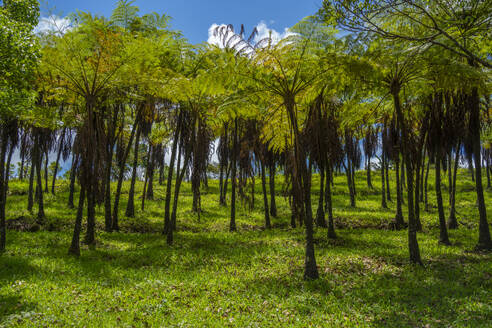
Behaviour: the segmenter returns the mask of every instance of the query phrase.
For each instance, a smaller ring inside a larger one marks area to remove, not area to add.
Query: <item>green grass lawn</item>
[[[492,327],[492,255],[471,252],[478,239],[478,214],[473,184],[467,171],[459,171],[457,206],[460,229],[450,232],[451,246],[438,246],[437,208],[421,213],[425,231],[418,236],[425,267],[416,267],[408,263],[407,232],[384,229],[395,215],[395,200],[389,203],[390,209],[381,210],[378,175],[374,175],[375,192],[367,188],[363,171],[357,174],[357,208],[350,208],[345,176],[335,177],[334,202],[338,239],[327,241],[325,229],[316,229],[316,256],[320,274],[319,281],[303,281],[304,228],[290,229],[290,212],[286,199],[277,196],[279,217],[273,220],[274,229],[267,231],[263,229],[261,186],[257,178],[256,209],[238,207],[237,233],[228,232],[229,209],[218,206],[218,185],[212,180],[208,192],[203,191],[201,220],[191,210],[192,197],[189,184],[183,185],[178,214],[178,229],[173,247],[169,247],[160,233],[163,226],[163,187],[156,185],[156,201],[147,201],[145,213],[140,211],[140,194],[143,184],[138,184],[136,202],[137,214],[135,219],[124,218],[128,187],[125,183],[120,210],[122,233],[101,233],[103,222],[103,207],[98,209],[98,246],[92,251],[83,246],[81,258],[67,256],[75,212],[66,207],[68,186],[64,180],[58,183],[56,196],[46,195],[46,212],[48,223],[39,233],[8,231],[6,252],[0,256],[0,327],[213,327],[224,326],[249,327]],[[7,206],[8,219],[31,215],[26,211],[27,195],[18,195],[27,189],[27,183],[12,181]],[[487,190],[486,201],[490,222],[492,218],[492,194]],[[319,180],[314,176],[313,193],[317,191]],[[313,210],[317,208],[317,196],[313,194]],[[435,205],[434,193],[430,192],[430,204]],[[447,189],[443,189],[445,207],[447,203]],[[282,183],[279,178],[278,193]]]

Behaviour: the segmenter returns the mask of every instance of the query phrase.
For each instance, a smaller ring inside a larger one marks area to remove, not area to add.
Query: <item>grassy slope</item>
[[[208,194],[204,194],[202,203],[205,211],[200,220],[190,212],[192,198],[188,183],[184,186],[178,214],[178,230],[174,246],[168,247],[159,232],[163,221],[163,201],[147,202],[146,212],[137,211],[137,218],[130,220],[123,217],[126,201],[125,195],[121,207],[121,223],[124,230],[149,230],[155,233],[99,233],[97,250],[82,249],[82,256],[78,259],[66,256],[75,212],[66,208],[67,186],[65,182],[59,182],[57,197],[47,196],[46,213],[50,222],[47,228],[61,231],[22,232],[8,231],[8,251],[0,257],[0,326],[29,327],[35,326],[138,327],[154,326],[175,327],[214,327],[218,326],[257,327],[297,326],[350,327],[380,326],[481,327],[492,326],[492,256],[467,252],[476,244],[478,217],[472,183],[464,170],[459,177],[457,208],[461,225],[459,230],[450,232],[451,247],[438,246],[437,209],[423,215],[424,233],[419,234],[421,252],[426,264],[423,268],[410,266],[407,260],[406,231],[397,232],[377,229],[391,220],[394,214],[394,200],[387,211],[380,208],[380,194],[367,190],[363,172],[358,173],[358,197],[356,210],[349,207],[344,175],[335,178],[334,205],[339,228],[337,241],[327,241],[325,229],[316,230],[316,253],[321,279],[313,282],[303,282],[304,232],[302,228],[290,229],[288,225],[290,213],[285,199],[278,196],[279,218],[273,220],[275,229],[263,232],[261,185],[257,182],[256,210],[239,208],[238,233],[228,233],[228,209],[217,206],[217,183],[213,180]],[[26,212],[26,196],[13,195],[8,198],[7,218],[30,215]],[[27,188],[27,184],[13,181],[10,188],[14,194]],[[491,192],[486,193],[487,212],[492,213]],[[163,198],[163,187],[156,186],[156,198]],[[103,223],[103,207],[98,210],[98,225]],[[374,176],[374,185],[379,188],[379,176]],[[317,192],[318,182],[315,177],[313,192]],[[431,204],[435,204],[434,195],[430,192]],[[313,194],[314,212],[317,199]]]

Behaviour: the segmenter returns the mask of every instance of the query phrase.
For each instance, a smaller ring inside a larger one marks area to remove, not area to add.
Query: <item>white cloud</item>
[[[59,33],[63,34],[66,31],[71,28],[71,24],[70,20],[66,17],[61,17],[54,15],[46,17],[41,17],[38,24],[34,30],[35,33],[51,33],[49,32]]]
[[[284,28],[284,31],[281,33],[273,29],[269,29],[267,25],[264,21],[261,21],[256,27],[258,31],[258,34],[253,41],[258,42],[263,39],[270,37],[272,39],[272,43],[275,44],[279,42],[281,40],[290,36],[294,35],[295,34],[288,29],[290,28]]]
[[[219,37],[216,35],[214,35],[217,28],[220,27],[224,27],[227,25],[223,24],[219,25],[214,23],[209,27],[208,34],[208,38],[207,42],[210,44],[215,45],[221,47],[222,45],[222,44]]]
[[[256,25],[258,33],[254,40],[254,44],[266,38],[271,37],[273,45],[277,43],[281,40],[295,34],[288,29],[290,28],[285,28],[283,32],[279,32],[274,29],[270,29],[267,24],[263,21],[262,21]],[[220,24],[213,23],[210,27],[208,31],[208,38],[207,42],[210,44],[216,45],[220,47],[224,47],[223,46],[219,36],[214,33],[218,27],[226,27],[226,24]],[[247,35],[244,37],[246,38],[249,36]]]

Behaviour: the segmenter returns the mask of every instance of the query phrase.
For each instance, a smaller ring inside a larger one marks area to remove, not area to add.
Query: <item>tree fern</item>
[[[128,28],[132,21],[136,19],[140,8],[132,4],[136,1],[134,0],[118,0],[116,7],[113,11],[110,20],[116,25],[124,28]]]

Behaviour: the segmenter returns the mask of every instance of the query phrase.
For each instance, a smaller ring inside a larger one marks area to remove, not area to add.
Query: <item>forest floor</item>
[[[67,209],[68,185],[66,181],[58,181],[55,196],[45,195],[47,223],[39,232],[7,231],[7,252],[0,256],[0,327],[216,327],[220,326],[255,327],[492,327],[492,255],[475,253],[473,249],[478,239],[478,214],[473,184],[467,170],[459,172],[457,192],[458,230],[450,231],[451,246],[438,245],[438,220],[433,191],[429,192],[431,212],[422,212],[424,232],[418,235],[424,267],[408,264],[407,231],[391,231],[388,226],[395,214],[395,200],[389,203],[390,209],[381,209],[379,175],[373,175],[375,190],[367,189],[364,172],[357,172],[357,208],[350,208],[345,175],[335,177],[334,204],[338,238],[328,241],[325,228],[316,228],[316,257],[321,279],[314,281],[303,281],[304,227],[290,228],[290,212],[286,198],[277,196],[279,218],[272,218],[274,229],[264,231],[260,180],[256,178],[255,210],[240,205],[238,209],[238,232],[228,233],[229,208],[218,206],[218,183],[211,180],[208,192],[203,190],[201,219],[191,211],[192,197],[189,184],[183,185],[178,214],[178,228],[173,246],[169,247],[160,232],[163,226],[163,187],[156,184],[154,201],[147,201],[145,212],[140,211],[141,182],[137,186],[136,203],[137,213],[134,219],[123,218],[129,185],[125,183],[120,210],[122,233],[103,233],[103,205],[98,210],[97,248],[82,247],[80,259],[67,255],[76,210]],[[27,183],[11,181],[7,207],[7,218],[30,217],[27,207]],[[313,212],[316,213],[318,181],[316,175],[313,182]],[[492,223],[492,191],[486,191],[489,219]],[[447,189],[443,188],[444,204],[447,213]],[[433,190],[433,179],[431,175],[428,186]],[[277,186],[279,194],[283,185],[280,180]]]

